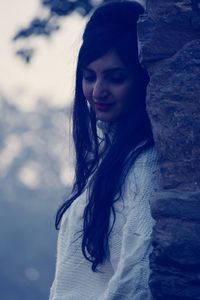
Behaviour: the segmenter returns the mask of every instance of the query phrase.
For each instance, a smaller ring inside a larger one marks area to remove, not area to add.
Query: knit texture
[[[149,271],[149,254],[151,250],[151,237],[154,221],[151,216],[150,209],[150,202],[155,192],[158,188],[158,168],[157,157],[155,149],[151,148],[141,153],[130,170],[126,179],[121,198],[114,205],[116,213],[116,220],[109,241],[109,246],[110,254],[105,264],[98,267],[100,272],[93,272],[91,269],[91,263],[86,260],[81,251],[81,232],[83,224],[83,213],[86,203],[86,191],[75,201],[63,216],[59,233],[57,247],[57,257],[55,277],[50,294],[50,300],[145,300],[152,299],[148,285]]]

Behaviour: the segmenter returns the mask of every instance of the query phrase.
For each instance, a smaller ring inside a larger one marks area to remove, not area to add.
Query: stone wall
[[[161,299],[168,300],[179,299],[183,300],[200,299],[200,5],[199,0],[146,0],[146,13],[139,22],[139,38],[141,45],[141,61],[147,67],[150,77],[147,98],[147,107],[152,124],[159,157],[161,180],[161,188],[152,203],[152,214],[156,221],[153,236],[153,251],[150,257],[150,264],[152,271],[150,278],[150,286],[154,299]]]

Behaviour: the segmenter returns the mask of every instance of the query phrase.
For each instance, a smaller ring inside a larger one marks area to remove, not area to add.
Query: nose
[[[99,100],[103,100],[107,97],[109,93],[108,88],[106,84],[106,83],[101,80],[97,80],[94,85],[93,88],[93,99],[99,101]]]

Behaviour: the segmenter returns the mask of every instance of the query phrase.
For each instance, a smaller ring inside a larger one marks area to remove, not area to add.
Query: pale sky
[[[0,95],[3,94],[9,101],[13,102],[21,109],[27,111],[34,110],[37,104],[38,99],[43,98],[47,99],[48,103],[54,106],[66,107],[73,100],[74,75],[76,63],[76,59],[81,39],[82,32],[86,21],[83,17],[76,13],[68,17],[65,17],[60,20],[61,28],[59,31],[54,33],[50,39],[43,37],[34,37],[13,43],[12,38],[18,30],[28,25],[33,18],[37,16],[44,16],[48,13],[40,6],[40,0],[0,0],[0,34],[1,38],[0,51],[0,67],[1,71],[0,86]],[[34,57],[31,63],[27,65],[15,54],[15,50],[24,46],[33,46],[36,50]],[[94,4],[98,4],[100,0],[93,0]]]
[[[0,48],[0,67],[1,71],[0,84],[0,99],[2,95],[9,101],[15,104],[21,111],[34,111],[37,107],[39,98],[46,99],[49,105],[65,108],[72,103],[73,99],[74,77],[77,55],[81,40],[82,33],[86,20],[76,13],[61,20],[61,29],[57,32],[50,39],[36,37],[13,43],[12,39],[18,30],[27,26],[34,17],[39,16],[43,16],[48,12],[40,9],[40,0],[0,0],[0,35],[1,39]],[[19,156],[26,144],[21,136],[11,135],[6,136],[5,147],[1,149],[0,162],[0,177],[5,175],[12,165],[13,161]],[[30,162],[22,168],[19,175],[20,179],[25,185],[33,187],[37,184],[40,171],[35,163]],[[15,54],[16,49],[25,46],[34,46],[36,53],[31,63],[27,65]],[[62,162],[61,176],[61,181],[69,183],[73,175],[72,169],[70,163],[66,164]],[[35,143],[30,131],[28,139]],[[92,0],[97,4],[99,0]],[[64,157],[60,154],[59,157]]]
[[[58,106],[66,106],[72,100],[74,80],[74,70],[76,63],[76,57],[81,40],[81,36],[85,21],[80,15],[74,13],[71,17],[66,17],[61,20],[61,29],[53,35],[50,39],[35,37],[14,43],[11,41],[17,30],[27,25],[36,16],[40,16],[45,15],[46,11],[41,11],[40,0],[0,0],[0,34],[1,38],[0,53],[0,65],[1,69],[0,88],[0,93],[7,97],[10,101],[15,102],[17,106],[23,110],[33,110],[39,98],[46,98],[50,104]],[[26,65],[19,57],[15,55],[15,50],[23,46],[34,46],[36,50],[35,56],[30,64]]]

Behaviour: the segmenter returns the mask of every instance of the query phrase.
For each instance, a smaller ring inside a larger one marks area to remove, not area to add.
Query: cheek
[[[132,102],[134,97],[134,89],[132,85],[126,85],[128,86],[124,86],[121,90],[119,90],[117,94],[116,92],[116,97],[118,97],[119,101],[123,104],[127,104]]]
[[[83,81],[82,84],[82,89],[84,96],[88,103],[89,103],[90,107],[93,107],[92,96],[92,87]]]
[[[135,96],[134,89],[132,85],[131,86],[127,86],[122,90],[118,93],[118,99],[119,109],[124,112],[130,111],[131,113],[134,110],[135,106],[134,102]]]
[[[82,83],[82,90],[84,95],[87,100],[90,100],[92,92],[92,90],[90,86],[88,84],[84,83],[84,80]]]

